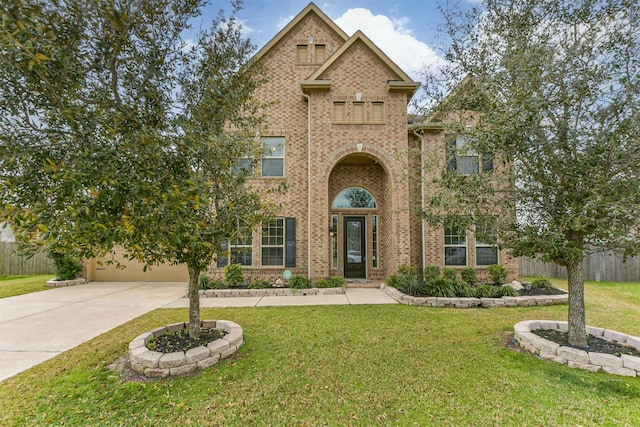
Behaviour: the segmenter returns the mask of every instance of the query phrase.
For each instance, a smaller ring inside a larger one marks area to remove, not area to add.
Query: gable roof
[[[314,14],[322,21],[340,38],[345,41],[349,39],[348,35],[339,27],[324,13],[313,3],[309,3],[302,11],[281,30],[264,46],[258,51],[254,57],[259,60],[262,57],[278,43],[299,23],[310,14]]]
[[[326,81],[320,79],[324,72],[328,70],[343,55],[357,42],[361,42],[377,56],[382,62],[386,66],[398,77],[398,79],[389,80],[389,90],[408,91],[410,98],[416,91],[420,84],[414,81],[361,31],[359,30],[350,38],[327,60],[313,73],[312,73],[304,83],[311,86],[313,81]]]

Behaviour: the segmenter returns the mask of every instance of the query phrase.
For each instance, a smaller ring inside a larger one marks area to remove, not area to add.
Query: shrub
[[[333,288],[342,287],[346,286],[346,281],[344,278],[340,277],[331,277],[328,279],[329,285],[329,287]]]
[[[320,278],[315,281],[314,286],[317,288],[329,288],[329,281],[325,278]]]
[[[301,275],[294,275],[289,281],[289,286],[287,287],[294,289],[305,289],[310,288],[311,282],[311,280],[305,276]]]
[[[444,268],[443,271],[443,278],[444,278],[452,282],[457,280],[456,272],[455,269],[449,268]]]
[[[518,292],[515,289],[508,285],[506,285],[498,288],[498,294],[502,297],[512,297],[519,296]]]
[[[437,278],[440,276],[440,268],[437,266],[426,266],[424,269],[423,274],[424,280],[427,282]]]
[[[413,276],[417,276],[417,272],[416,268],[410,265],[400,265],[398,269],[398,274],[401,275]]]
[[[82,271],[82,264],[77,260],[65,254],[54,252],[50,252],[49,256],[53,261],[56,274],[56,280],[72,280],[77,278],[79,273]]]
[[[488,274],[490,279],[494,284],[499,285],[503,284],[506,279],[507,275],[507,271],[504,267],[500,265],[495,264],[488,267]]]
[[[553,286],[550,281],[544,278],[535,278],[531,283],[531,287],[534,288],[548,289],[553,287]]]
[[[224,271],[225,279],[226,284],[230,287],[238,286],[244,284],[244,278],[242,270],[242,266],[239,264],[230,264],[225,267]]]
[[[455,296],[460,297],[468,298],[470,297],[474,297],[474,291],[470,284],[463,282],[457,281],[452,283],[453,291],[454,289]]]
[[[426,287],[424,282],[417,277],[419,276],[410,274],[408,275],[403,275],[399,276],[398,285],[398,290],[403,293],[408,295],[415,296],[423,296],[427,295]]]
[[[262,289],[271,288],[270,284],[267,280],[263,279],[256,279],[250,284],[249,288],[252,289]]]
[[[475,288],[474,293],[476,298],[490,298],[501,297],[497,295],[498,290],[496,286],[489,284],[481,284]]]
[[[199,278],[199,288],[203,290],[206,290],[211,289],[211,279],[209,276],[201,275]]]
[[[473,285],[477,283],[478,282],[477,275],[475,269],[471,267],[466,267],[468,268],[464,268],[461,272],[461,277],[464,282],[469,285]]]
[[[210,283],[210,289],[214,289],[217,290],[222,289],[226,289],[227,287],[224,281],[217,279],[215,280],[211,280]]]
[[[393,287],[397,289],[398,289],[398,285],[400,278],[400,276],[396,274],[393,274],[389,276],[386,281],[387,286]]]
[[[439,297],[456,297],[453,285],[453,282],[444,278],[437,278],[432,280],[426,284],[426,288],[427,294],[432,296]]]

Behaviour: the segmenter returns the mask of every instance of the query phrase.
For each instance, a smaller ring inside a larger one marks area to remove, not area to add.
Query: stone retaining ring
[[[521,348],[541,359],[549,360],[568,365],[569,367],[583,369],[594,372],[602,371],[612,374],[634,377],[640,377],[640,357],[632,356],[623,354],[619,357],[614,355],[586,351],[560,345],[536,335],[532,331],[541,329],[550,330],[568,331],[568,323],[560,321],[534,320],[518,322],[514,327],[514,339]],[[587,326],[586,331],[588,335],[630,346],[640,351],[640,338],[609,330]]]
[[[170,332],[174,332],[184,329],[188,329],[189,323],[177,323],[164,326],[142,334],[129,343],[129,360],[133,369],[147,377],[162,378],[184,374],[203,369],[215,365],[219,361],[230,356],[244,344],[242,328],[236,323],[226,320],[201,320],[201,327],[218,329],[226,332],[225,336],[212,342],[205,346],[201,346],[185,351],[169,353],[162,353],[148,349],[146,345],[152,337],[158,337]]]
[[[47,281],[46,284],[49,287],[62,287],[78,285],[82,284],[86,284],[87,282],[85,278],[78,278],[70,280],[58,280],[54,278]]]

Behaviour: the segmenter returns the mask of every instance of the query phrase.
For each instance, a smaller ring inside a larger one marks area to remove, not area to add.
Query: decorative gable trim
[[[258,60],[264,56],[278,43],[309,14],[313,13],[325,23],[337,36],[345,41],[349,39],[348,35],[339,27],[325,14],[313,3],[309,3],[309,5],[304,9],[280,31],[262,48],[257,52],[254,58]]]
[[[322,75],[347,51],[357,42],[362,42],[398,77],[398,80],[389,80],[389,91],[407,91],[411,97],[420,84],[414,81],[399,67],[362,32],[359,30],[348,40],[320,67],[309,77],[307,81],[315,80],[319,80]]]

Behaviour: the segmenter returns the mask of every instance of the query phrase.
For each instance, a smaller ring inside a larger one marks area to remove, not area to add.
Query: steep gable
[[[255,58],[262,59],[266,56],[272,54],[274,49],[286,39],[291,38],[308,41],[311,45],[317,41],[324,42],[328,39],[335,40],[338,45],[349,39],[347,34],[340,28],[325,14],[313,3],[311,3],[281,30],[263,47],[256,53]]]
[[[345,68],[346,63],[350,69],[357,69],[359,80],[371,82],[376,82],[382,86],[386,86],[389,91],[405,91],[410,98],[420,85],[415,82],[366,36],[359,30],[348,40],[323,64],[310,75],[303,85],[309,87],[325,82],[344,79],[337,78],[341,73],[348,72]]]

